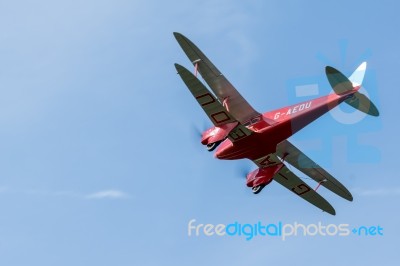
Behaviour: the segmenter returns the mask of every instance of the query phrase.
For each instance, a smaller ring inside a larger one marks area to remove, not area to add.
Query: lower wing
[[[257,166],[261,168],[273,166],[279,164],[283,164],[279,171],[273,176],[273,180],[274,180],[294,193],[315,206],[326,212],[330,214],[335,215],[335,211],[333,207],[321,196],[286,167],[280,159],[274,154],[270,154],[268,155],[253,161]]]
[[[277,145],[277,150],[276,155],[296,168],[314,180],[334,193],[342,197],[347,200],[352,201],[353,197],[346,187],[321,167],[313,161],[303,153],[291,143],[286,140]]]
[[[190,60],[199,72],[214,93],[220,101],[225,103],[225,105],[229,111],[240,123],[244,124],[251,120],[251,119],[260,115],[244,98],[225,77],[203,53],[198,47],[187,38],[181,34],[175,32],[174,35],[179,44]]]
[[[281,184],[283,186],[290,190],[294,193],[315,206],[328,213],[335,216],[335,211],[333,207],[321,196],[311,188],[292,172],[284,165],[279,172],[274,176],[274,180]]]
[[[230,123],[229,128],[232,128],[227,136],[232,142],[240,140],[252,134],[253,132],[238,122],[213,94],[206,88],[201,81],[188,70],[179,64],[174,64],[180,76],[192,94],[209,118],[215,127],[221,127]]]

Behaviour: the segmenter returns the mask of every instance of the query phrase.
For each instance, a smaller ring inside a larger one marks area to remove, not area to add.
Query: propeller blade
[[[205,121],[203,121],[202,126],[202,127],[197,126],[199,125],[193,124],[191,126],[191,131],[192,135],[196,142],[199,142],[202,136],[203,132],[210,128],[209,124]]]
[[[242,162],[241,160],[237,166],[238,167],[237,172],[239,177],[242,178],[246,178],[247,174],[251,172],[253,167],[253,166],[250,161],[246,160],[243,160]]]

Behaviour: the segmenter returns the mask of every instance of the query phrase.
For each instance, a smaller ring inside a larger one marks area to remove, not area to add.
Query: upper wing
[[[181,34],[175,32],[174,35],[181,47],[194,65],[196,64],[201,75],[221,102],[223,102],[227,109],[237,121],[243,124],[250,120],[250,119],[260,115],[257,111],[253,109],[250,105],[223,75],[200,50],[191,41]]]
[[[335,211],[333,207],[321,196],[311,188],[284,165],[274,176],[272,179],[279,183],[291,191],[322,210],[335,216]],[[259,167],[267,167],[278,164],[283,164],[275,154],[270,154],[263,157],[252,161]]]
[[[350,201],[354,200],[351,193],[337,180],[326,171],[308,157],[292,144],[286,140],[277,145],[277,150],[276,155],[282,158],[286,161],[311,178],[336,194]]]
[[[239,123],[232,116],[225,108],[215,97],[192,73],[182,66],[178,64],[174,64],[177,70],[182,79],[189,89],[192,94],[203,109],[209,118],[215,126],[219,127],[226,124],[233,123],[234,128],[229,132],[228,138],[233,142],[244,138],[252,134],[252,131],[248,129],[244,126]]]

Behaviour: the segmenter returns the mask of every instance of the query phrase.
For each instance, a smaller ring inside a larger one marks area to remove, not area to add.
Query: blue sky
[[[263,265],[269,264],[290,265],[296,262],[311,265],[377,265],[397,265],[399,254],[397,248],[399,217],[400,182],[398,178],[398,98],[400,48],[398,6],[396,1],[371,2],[359,1],[248,1],[73,1],[0,1],[0,260],[1,265]],[[321,188],[320,193],[336,208],[337,216],[326,215],[273,182],[255,197],[247,188],[239,170],[249,164],[244,162],[218,161],[193,139],[192,127],[207,123],[206,118],[176,73],[173,63],[191,66],[172,35],[173,31],[181,32],[199,46],[256,109],[263,112],[301,101],[294,94],[295,86],[318,82],[320,95],[330,93],[329,85],[324,77],[324,68],[328,63],[349,75],[364,60],[369,62],[364,86],[382,113],[380,118],[367,117],[359,123],[344,125],[328,114],[293,137],[292,141],[346,185],[354,195],[354,202],[350,203]],[[274,238],[256,238],[250,241],[237,237],[187,237],[187,225],[192,218],[201,223],[262,222],[348,224],[359,226],[381,225],[385,236],[373,237],[294,237],[285,241]]]

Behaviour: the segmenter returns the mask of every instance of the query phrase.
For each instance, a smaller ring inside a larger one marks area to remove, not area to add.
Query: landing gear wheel
[[[212,151],[222,142],[220,141],[219,141],[205,145],[207,146],[207,150],[211,152]]]
[[[261,192],[261,190],[267,185],[265,184],[261,184],[263,185],[259,185],[252,188],[252,190],[253,194],[257,194]]]
[[[216,147],[217,146],[216,143],[210,143],[212,144],[207,144],[207,150],[209,151],[213,151]]]

